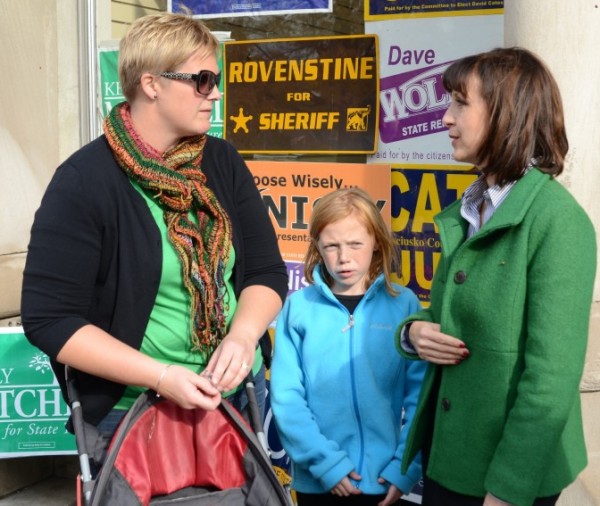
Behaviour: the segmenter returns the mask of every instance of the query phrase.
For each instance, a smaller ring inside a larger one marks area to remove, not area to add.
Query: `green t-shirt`
[[[145,199],[161,233],[162,243],[162,271],[158,291],[140,349],[141,352],[163,363],[180,365],[199,373],[206,367],[209,357],[197,350],[192,350],[190,334],[189,312],[190,296],[183,282],[181,264],[176,251],[167,236],[167,228],[163,218],[163,209],[135,183],[131,183]],[[237,307],[237,302],[232,281],[232,274],[235,261],[235,251],[232,246],[225,270],[225,314],[227,325],[229,325]],[[116,405],[114,409],[128,409],[139,395],[145,390],[141,387],[128,386],[122,397]],[[262,359],[259,348],[255,360],[255,367],[260,367]],[[190,219],[197,219],[190,214]],[[227,392],[226,396],[234,392]]]

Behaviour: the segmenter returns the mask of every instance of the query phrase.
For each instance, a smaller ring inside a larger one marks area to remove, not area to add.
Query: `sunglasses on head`
[[[164,72],[159,75],[168,79],[186,81],[195,81],[196,85],[196,89],[199,94],[207,96],[211,93],[215,86],[219,86],[221,74],[216,74],[209,70],[200,70],[197,74],[174,72]]]

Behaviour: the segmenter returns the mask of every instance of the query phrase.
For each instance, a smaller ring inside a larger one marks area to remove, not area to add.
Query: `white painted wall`
[[[597,234],[600,235],[600,97],[597,87],[600,82],[600,2],[596,0],[574,0],[566,2],[562,0],[505,0],[505,45],[519,45],[536,52],[549,66],[558,82],[563,98],[570,147],[565,172],[559,179],[574,195],[590,216],[595,225]],[[595,300],[600,302],[600,276],[596,277]]]
[[[78,126],[77,77],[76,0],[49,1],[45,0],[0,0],[0,39],[2,43],[0,54],[0,67],[2,74],[0,81],[0,173],[3,181],[0,187],[0,201],[2,205],[0,221],[0,318],[18,314],[22,268],[33,215],[52,172],[60,159],[78,146]]]
[[[544,59],[551,69],[560,87],[565,109],[566,123],[570,146],[565,172],[559,179],[572,193],[586,210],[594,223],[597,235],[600,236],[600,97],[598,90],[600,79],[600,2],[596,0],[574,0],[566,2],[562,0],[505,0],[505,45],[519,45],[534,51]],[[562,494],[559,506],[600,506],[600,275],[596,275],[586,368],[581,386],[581,393],[586,441],[589,463],[577,481]]]
[[[81,146],[80,132],[79,67],[78,10],[79,0],[0,0],[0,67],[2,74],[0,81],[0,173],[1,177],[0,198],[2,205],[0,218],[0,319],[19,315],[21,279],[30,227],[44,190],[59,163]],[[96,0],[98,40],[111,38],[111,0]],[[93,0],[81,0],[93,4]]]

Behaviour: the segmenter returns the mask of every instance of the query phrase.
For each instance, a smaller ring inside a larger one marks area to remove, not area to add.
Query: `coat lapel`
[[[550,176],[535,169],[532,169],[516,183],[505,200],[499,207],[488,222],[470,239],[474,241],[484,238],[500,229],[511,227],[521,223],[537,195],[546,182],[550,179]],[[440,231],[440,238],[444,255],[449,259],[456,250],[465,240],[468,228],[468,223],[460,214],[461,201],[457,201],[438,214],[434,219]]]

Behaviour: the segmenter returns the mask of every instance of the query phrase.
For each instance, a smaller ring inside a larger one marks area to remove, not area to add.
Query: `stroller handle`
[[[75,377],[74,370],[69,366],[65,366],[65,375],[67,388],[67,392],[71,413],[71,419],[74,430],[79,459],[82,489],[86,505],[90,503],[93,486],[89,456],[86,443],[82,407],[79,399],[79,395],[75,383]]]
[[[256,396],[254,376],[251,370],[244,380],[244,385],[246,390],[246,394],[248,398],[248,408],[251,424],[259,442],[267,457],[269,457],[270,453],[266,436],[264,432],[262,417],[259,411],[258,401]]]

